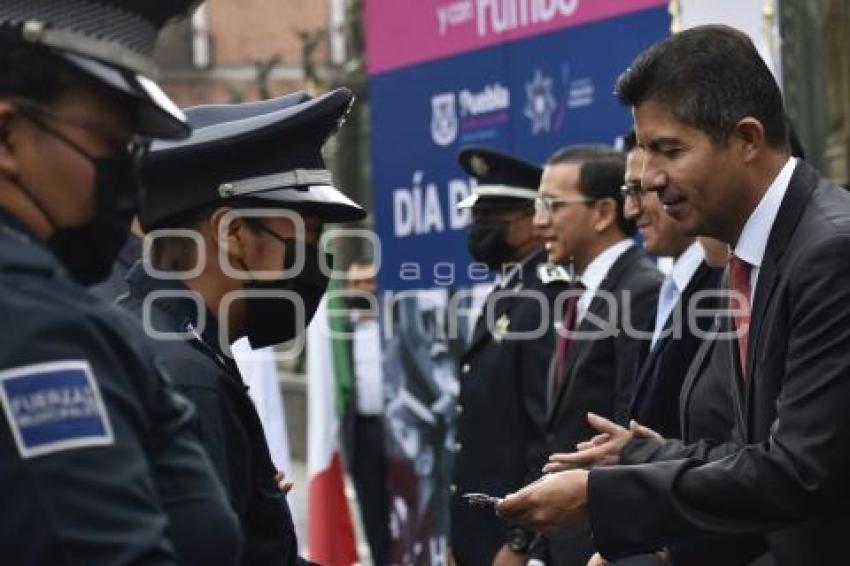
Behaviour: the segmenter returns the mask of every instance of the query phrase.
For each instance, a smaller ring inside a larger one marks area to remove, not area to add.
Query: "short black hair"
[[[49,105],[55,102],[70,90],[94,82],[68,62],[44,47],[5,41],[0,41],[0,96],[22,98]]]
[[[730,27],[721,25],[707,25],[688,29],[655,44],[639,55],[617,81],[615,92],[622,104],[634,107],[651,100],[666,106],[677,119],[708,134],[718,146],[725,146],[729,135],[738,121],[748,116],[755,118],[763,125],[769,146],[788,150],[785,116],[781,92],[772,74],[747,35]]]
[[[547,161],[547,166],[566,164],[579,165],[579,189],[584,196],[594,200],[609,198],[615,200],[617,213],[617,226],[622,233],[627,236],[635,235],[636,227],[634,221],[627,219],[624,214],[624,200],[621,189],[625,175],[625,154],[609,146],[588,144],[568,146],[556,151]]]
[[[805,149],[794,124],[790,117],[786,115],[786,125],[790,151],[791,155],[800,159],[805,160],[806,154]]]

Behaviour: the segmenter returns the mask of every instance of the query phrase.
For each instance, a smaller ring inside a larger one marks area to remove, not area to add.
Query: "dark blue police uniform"
[[[342,123],[354,96],[345,88],[315,98],[299,93],[257,103],[197,107],[186,111],[191,122],[198,126],[187,141],[154,143],[140,170],[147,190],[139,214],[141,226],[152,237],[157,229],[184,228],[185,215],[222,206],[275,209],[314,215],[323,221],[347,221],[364,217],[366,212],[331,185],[331,177],[321,158],[321,145]],[[199,433],[241,523],[245,539],[242,563],[248,565],[287,565],[300,563],[291,513],[275,479],[277,471],[271,459],[261,422],[230,352],[229,335],[220,336],[219,314],[203,297],[172,276],[161,277],[138,262],[128,273],[129,291],[115,303],[148,324],[148,335],[158,338],[153,359],[172,376],[177,387],[196,406],[200,420]],[[253,318],[247,315],[244,331],[253,347],[263,347],[290,339],[277,339],[280,326],[295,329],[296,321],[274,309],[277,303],[261,296],[261,312]],[[328,280],[318,278],[319,283],[307,287],[313,301],[312,315]],[[249,312],[252,288],[239,291]],[[260,325],[257,320],[269,312],[273,315]],[[286,250],[281,261],[295,262]],[[281,264],[281,269],[295,271],[293,264]],[[300,287],[286,287],[298,296]],[[297,274],[280,285],[300,279]],[[304,265],[301,274],[314,272]]]
[[[106,274],[128,230],[136,196],[130,147],[94,157],[48,123],[61,122],[44,90],[45,78],[23,72],[24,67],[53,63],[72,85],[51,94],[58,98],[81,84],[123,102],[108,112],[126,119],[132,132],[143,137],[182,138],[190,132],[185,117],[150,78],[155,70],[152,57],[158,32],[168,21],[186,14],[195,0],[140,2],[133,0],[30,0],[0,2],[0,48],[4,52],[2,97],[26,123],[67,146],[93,168],[93,214],[76,224],[56,221],[56,201],[45,202],[43,192],[14,176],[4,176],[3,191],[18,191],[53,229],[42,242],[19,219],[21,207],[9,199],[8,210],[0,210],[0,321],[4,326],[0,339],[0,563],[17,565],[70,564],[235,564],[241,551],[241,536],[236,518],[195,433],[196,421],[190,404],[176,393],[166,373],[153,364],[148,341],[137,322],[89,293],[80,283],[95,283]],[[44,169],[59,177],[67,172],[51,155],[13,155],[28,167],[44,158]],[[86,188],[65,183],[69,199],[84,198]],[[96,98],[86,87],[75,92],[88,101]]]
[[[477,239],[489,245],[476,244],[476,226],[487,228],[486,209],[529,214],[543,172],[539,166],[491,149],[470,147],[460,151],[459,160],[462,167],[478,181],[471,195],[458,204],[458,208],[471,208],[481,215],[471,225],[469,239],[471,253],[502,273],[503,278],[485,300],[467,349],[460,361],[460,387],[457,439],[453,478],[451,515],[452,553],[458,564],[465,566],[488,565],[504,545],[521,554],[529,554],[535,539],[534,533],[499,518],[491,508],[473,506],[462,497],[469,492],[503,496],[538,478],[546,459],[545,440],[548,370],[555,343],[552,314],[557,293],[567,288],[567,273],[560,267],[547,264],[545,252],[539,248],[518,263],[510,263],[510,250],[507,241],[500,242],[485,231]]]
[[[271,459],[258,415],[234,360],[223,352],[220,345],[216,317],[205,311],[203,328],[199,325],[197,304],[192,300],[172,295],[152,302],[148,314],[143,314],[145,297],[156,291],[189,291],[182,283],[155,278],[146,273],[141,261],[130,270],[127,280],[130,290],[115,303],[140,318],[146,316],[155,331],[186,335],[187,341],[158,341],[153,356],[155,364],[171,375],[178,390],[194,404],[201,418],[197,431],[229,496],[230,502],[243,523],[245,541],[242,564],[294,564],[297,560],[297,545],[292,518],[285,498],[273,478],[277,471]]]
[[[0,316],[5,327],[0,336],[0,398],[4,415],[0,418],[0,491],[3,504],[0,550],[3,564],[33,564],[234,564],[240,549],[239,526],[196,436],[194,413],[187,401],[176,394],[166,373],[154,365],[149,343],[137,323],[68,279],[58,261],[10,215],[0,209]]]

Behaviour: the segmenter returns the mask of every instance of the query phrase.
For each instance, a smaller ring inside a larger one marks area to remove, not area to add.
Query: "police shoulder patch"
[[[87,447],[110,445],[114,443],[114,434],[99,387],[88,362],[81,360],[66,360],[17,367],[0,371],[0,401],[21,457],[26,459],[62,451]]]

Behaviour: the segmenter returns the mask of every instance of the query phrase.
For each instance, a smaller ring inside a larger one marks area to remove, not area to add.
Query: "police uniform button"
[[[455,484],[451,484],[449,489],[450,489],[451,494],[456,494],[458,490],[457,491],[457,487]]]
[[[470,373],[471,369],[471,364],[468,363],[464,363],[461,369],[463,374],[466,374]]]
[[[456,413],[457,415],[461,415],[463,412],[463,407],[462,405],[458,405],[456,408]]]
[[[462,448],[462,444],[460,443],[456,443],[454,447],[454,451],[456,452],[460,452]]]

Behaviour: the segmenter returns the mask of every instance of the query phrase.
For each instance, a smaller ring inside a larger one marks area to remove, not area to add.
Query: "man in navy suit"
[[[685,234],[675,220],[664,212],[663,206],[656,193],[645,193],[641,188],[640,176],[643,170],[643,151],[637,147],[635,133],[631,132],[626,138],[627,159],[624,192],[626,217],[634,220],[644,241],[644,249],[651,255],[674,258],[673,264],[660,289],[652,339],[640,356],[635,375],[634,389],[630,410],[632,418],[667,438],[680,438],[679,395],[689,365],[713,319],[717,295],[710,292],[719,288],[722,269],[707,263],[707,251],[715,256],[725,253],[725,244],[709,238],[698,240]],[[707,315],[697,317],[689,317],[697,308],[702,309]],[[692,319],[694,327],[687,323]]]
[[[499,503],[500,514],[536,527],[568,527],[588,518],[597,548],[606,559],[655,549],[698,533],[766,532],[776,565],[846,563],[846,533],[850,525],[848,478],[850,474],[850,419],[846,418],[850,394],[850,253],[850,195],[790,154],[780,89],[747,35],[723,26],[702,26],[678,34],[644,51],[618,82],[618,97],[633,108],[639,143],[647,151],[642,184],[659,194],[667,212],[689,233],[714,235],[732,246],[728,276],[732,313],[719,319],[715,329],[729,338],[713,340],[708,371],[727,380],[734,408],[736,442],[714,446],[698,454],[684,449],[681,459],[638,466],[615,466],[555,473]]]

